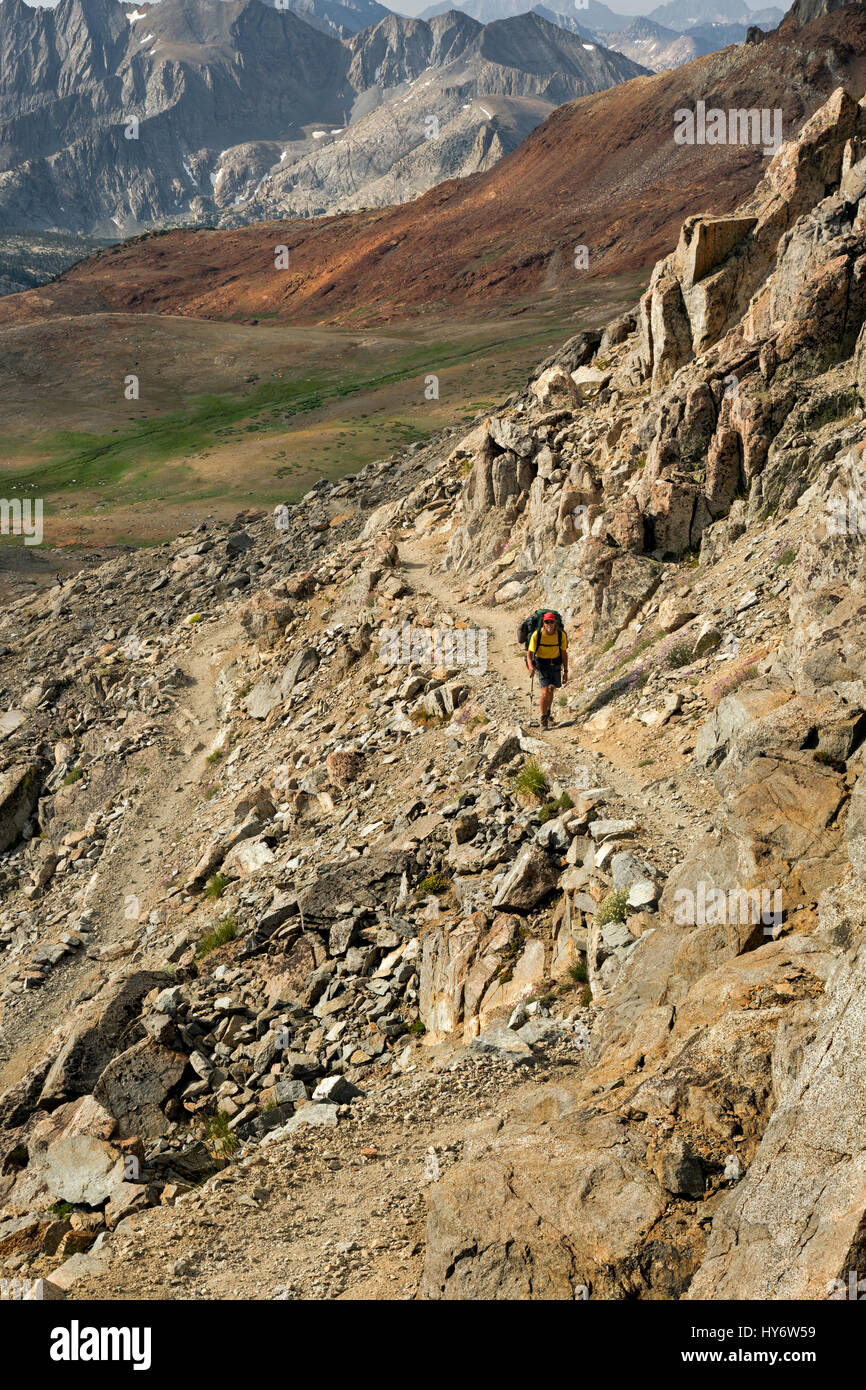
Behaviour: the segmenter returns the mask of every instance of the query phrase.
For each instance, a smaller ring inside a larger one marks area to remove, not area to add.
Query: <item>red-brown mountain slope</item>
[[[730,212],[756,183],[765,161],[760,147],[674,143],[675,112],[704,100],[709,108],[781,108],[786,140],[840,83],[859,98],[866,89],[866,13],[859,4],[827,15],[802,28],[791,22],[759,42],[731,47],[677,69],[633,81],[562,106],[515,151],[487,173],[441,185],[415,202],[388,209],[321,219],[261,223],[234,231],[178,231],[151,235],[105,251],[66,272],[60,282],[1,302],[0,322],[109,308],[214,318],[271,316],[297,321],[373,323],[463,306],[475,313],[506,300],[650,265],[673,246],[684,217],[696,211]],[[574,246],[588,247],[589,270],[574,269]],[[275,269],[275,246],[289,247],[289,269]]]

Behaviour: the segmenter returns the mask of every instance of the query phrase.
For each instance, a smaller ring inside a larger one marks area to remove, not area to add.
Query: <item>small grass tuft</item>
[[[226,875],[218,872],[209,879],[205,891],[205,896],[210,899],[215,900],[220,898],[229,884],[230,880]]]
[[[543,801],[548,788],[546,775],[535,758],[530,758],[525,761],[523,766],[514,779],[514,787],[516,792],[526,798],[539,802]]]
[[[215,1153],[224,1156],[236,1152],[240,1145],[239,1137],[229,1128],[229,1117],[223,1112],[218,1112],[212,1119],[208,1128],[207,1137]]]
[[[237,938],[237,923],[233,914],[229,914],[223,918],[214,930],[203,935],[196,948],[196,954],[199,959],[203,958],[214,950]]]

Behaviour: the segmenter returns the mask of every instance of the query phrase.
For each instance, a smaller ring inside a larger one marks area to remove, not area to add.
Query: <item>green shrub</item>
[[[438,727],[444,727],[448,720],[448,716],[441,714],[434,714],[424,708],[419,708],[412,712],[410,718],[414,724],[425,728]]]
[[[638,768],[642,768],[654,764],[655,759],[651,758],[648,758],[641,760],[637,763]]]
[[[582,961],[574,965],[569,968],[569,974],[572,980],[576,983],[587,983],[588,979],[588,966],[586,962]]]
[[[596,918],[597,923],[602,926],[612,922],[625,922],[629,888],[622,888],[610,892],[602,902],[599,908]]]
[[[67,786],[71,785],[84,778],[84,770],[76,765],[64,776],[62,785]]]
[[[692,646],[687,642],[679,642],[672,647],[668,653],[667,658],[667,666],[671,669],[678,669],[691,663],[692,659]]]
[[[560,813],[568,809],[572,808],[574,804],[567,792],[562,794],[557,798],[552,798],[546,802],[538,812],[538,817],[539,823],[543,824]]]
[[[822,750],[818,750],[813,753],[813,760],[838,772],[843,773],[846,771],[846,762]]]
[[[420,1036],[427,1032],[426,1027],[422,1020],[418,1018],[408,1025],[406,1031],[413,1036]]]
[[[430,895],[436,895],[447,892],[450,887],[450,882],[437,872],[427,876],[420,882],[415,891],[416,897],[426,897]]]
[[[591,1005],[593,999],[591,987],[587,984],[582,992],[580,1000],[582,1006],[587,1007]]]

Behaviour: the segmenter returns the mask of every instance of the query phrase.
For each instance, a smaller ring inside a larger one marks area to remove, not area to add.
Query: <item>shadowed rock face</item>
[[[686,1296],[693,1299],[801,1299],[850,1298],[848,1271],[862,1271],[866,1246],[863,1217],[866,1206],[866,1155],[864,1151],[864,1056],[860,1044],[866,1006],[866,955],[861,944],[839,962],[830,980],[816,1038],[806,1051],[796,1080],[771,1119],[756,1158],[743,1182],[724,1199],[716,1215],[704,1259]]]
[[[786,16],[785,22],[789,24],[795,22],[804,25],[819,17],[833,13],[852,3],[860,3],[860,0],[795,0]]]
[[[90,1093],[128,1030],[138,1017],[142,998],[151,990],[164,982],[165,977],[153,971],[137,971],[119,980],[104,993],[98,1004],[84,1009],[72,1028],[44,1081],[39,1103],[46,1108],[51,1108],[75,1097]]]

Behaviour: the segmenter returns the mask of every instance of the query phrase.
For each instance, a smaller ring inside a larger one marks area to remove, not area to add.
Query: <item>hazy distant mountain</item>
[[[298,13],[256,0],[165,0],[136,7],[113,0],[61,0],[55,9],[30,7],[19,0],[0,0],[0,227],[30,227],[104,236],[131,234],[154,224],[182,221],[248,220],[269,213],[310,213],[412,198],[445,177],[488,168],[524,138],[558,103],[623,82],[643,71],[629,59],[529,13],[485,26],[456,10],[427,23],[391,14],[344,41],[307,23]],[[331,0],[297,0],[320,8]]]
[[[574,20],[585,28],[600,32],[609,28],[613,31],[627,26],[633,17],[615,12],[598,0],[587,0],[586,5],[578,6],[567,0],[555,0],[543,8],[567,20]],[[528,4],[526,0],[466,0],[457,7],[484,24],[523,13],[532,8],[542,8]],[[426,19],[454,7],[445,0],[440,0],[423,11],[419,17]]]
[[[392,12],[376,0],[286,0],[284,5],[281,0],[280,8],[291,10],[315,28],[341,37],[346,37],[378,23]],[[275,0],[265,0],[266,3],[275,3]]]
[[[603,36],[608,46],[654,71],[659,71],[676,67],[735,43],[742,43],[748,31],[747,26],[740,24],[698,24],[681,33],[667,28],[648,18],[635,19],[626,29]]]
[[[568,0],[550,0],[531,7],[550,21],[586,38],[593,39],[656,71],[674,67],[733,43],[742,42],[750,24],[772,30],[780,21],[784,11],[775,7],[751,9],[745,0],[674,0],[653,10],[650,15],[639,17],[616,13],[598,0],[587,0],[585,5],[571,5]],[[522,12],[529,0],[461,0],[460,9],[484,23]],[[442,12],[449,0],[441,0],[423,12],[425,18]],[[835,0],[801,0],[805,4],[833,3]]]
[[[772,6],[753,8],[743,0],[669,0],[669,2],[655,8],[648,17],[657,23],[685,32],[697,25],[716,24],[740,24],[744,26],[757,25],[765,29],[775,28],[784,16],[785,10]]]

